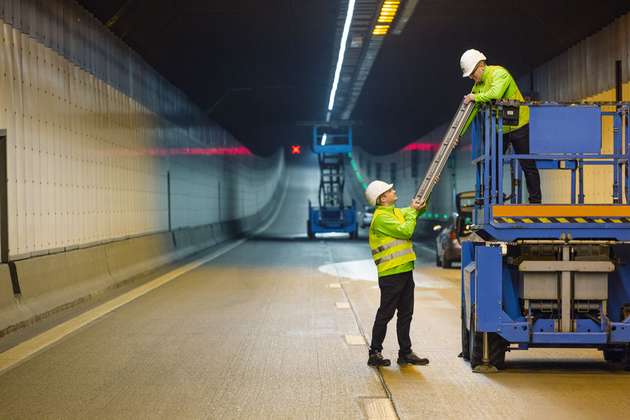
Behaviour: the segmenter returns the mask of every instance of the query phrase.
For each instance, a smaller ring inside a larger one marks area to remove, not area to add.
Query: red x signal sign
[[[297,155],[301,154],[301,146],[299,145],[292,145],[291,148],[291,152],[293,155]]]

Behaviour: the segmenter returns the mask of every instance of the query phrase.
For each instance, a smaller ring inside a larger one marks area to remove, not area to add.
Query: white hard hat
[[[468,77],[474,72],[475,68],[480,61],[486,60],[486,56],[481,52],[475,49],[469,49],[463,53],[460,59],[460,64],[462,72],[464,78]]]
[[[393,184],[389,184],[383,181],[375,180],[370,183],[367,187],[365,191],[365,195],[368,202],[371,206],[375,206],[377,200],[379,196],[387,191],[393,187]]]

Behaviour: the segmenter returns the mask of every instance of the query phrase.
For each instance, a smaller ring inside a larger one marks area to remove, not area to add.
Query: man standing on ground
[[[382,344],[386,335],[387,325],[397,310],[397,334],[399,346],[398,364],[425,365],[429,363],[428,359],[418,357],[411,349],[410,328],[414,305],[414,292],[415,284],[413,278],[414,262],[416,258],[411,239],[415,229],[417,217],[423,213],[427,206],[417,201],[412,201],[411,207],[399,209],[394,206],[398,198],[392,184],[377,180],[369,184],[365,192],[369,205],[376,206],[369,232],[369,242],[374,260],[377,267],[381,294],[380,305],[375,318],[368,361],[368,366],[389,366],[392,362],[382,356]]]
[[[463,77],[468,77],[475,82],[471,93],[464,97],[464,103],[475,102],[476,104],[485,103],[494,100],[514,100],[523,102],[523,97],[514,79],[506,69],[500,66],[486,64],[486,56],[478,50],[470,49],[463,53],[460,60]],[[503,151],[507,150],[507,146],[511,143],[516,154],[529,154],[529,106],[519,106],[519,120],[516,126],[503,125]],[[520,159],[519,162],[524,171],[527,188],[529,195],[529,203],[540,204],[541,200],[540,176],[534,160]],[[462,135],[474,117],[474,112],[464,129]]]

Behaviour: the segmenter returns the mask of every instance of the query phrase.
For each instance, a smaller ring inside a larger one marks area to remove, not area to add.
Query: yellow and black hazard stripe
[[[543,224],[560,223],[565,224],[569,223],[580,224],[592,223],[597,224],[603,224],[607,223],[614,224],[630,223],[630,217],[542,217],[538,216],[524,217],[495,217],[493,222],[503,224],[514,224],[518,223],[531,224]]]

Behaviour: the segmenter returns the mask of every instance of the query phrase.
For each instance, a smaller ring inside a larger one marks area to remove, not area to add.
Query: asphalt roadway
[[[315,198],[317,177],[312,166],[291,166],[288,195],[274,198],[284,201],[280,212],[270,228],[245,241],[233,243],[223,254],[105,314],[0,374],[0,418],[5,419],[129,419],[159,418],[170,419],[334,419],[379,418],[426,419],[625,418],[630,411],[630,374],[603,362],[600,352],[589,350],[536,350],[509,353],[507,370],[490,375],[472,373],[469,366],[457,356],[460,350],[459,270],[435,268],[433,255],[426,245],[417,245],[415,312],[412,331],[415,352],[432,360],[429,366],[400,368],[396,363],[395,321],[387,336],[384,354],[393,359],[394,365],[378,370],[365,365],[372,321],[378,305],[379,292],[365,237],[354,241],[336,236],[307,241],[304,229],[308,197]]]

